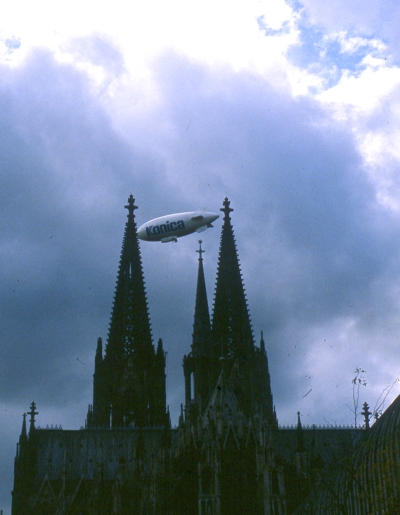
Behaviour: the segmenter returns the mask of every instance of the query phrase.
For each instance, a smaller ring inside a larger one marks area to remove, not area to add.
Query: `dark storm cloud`
[[[163,99],[149,115],[148,125],[136,127],[136,131],[153,133],[153,156],[143,154],[134,138],[130,144],[121,141],[91,90],[87,77],[70,66],[56,63],[49,54],[37,53],[20,70],[5,71],[2,89],[2,197],[3,315],[7,322],[3,328],[4,341],[13,340],[12,353],[3,345],[3,398],[19,398],[28,390],[45,397],[41,401],[57,404],[57,391],[48,384],[57,385],[68,396],[69,371],[65,371],[64,362],[92,352],[96,335],[106,335],[125,215],[121,205],[132,190],[139,204],[138,221],[161,214],[176,203],[176,210],[205,205],[217,209],[225,195],[230,197],[235,210],[232,216],[257,339],[261,329],[274,340],[290,331],[291,324],[304,327],[347,314],[356,314],[368,307],[370,286],[391,265],[387,255],[395,255],[397,225],[381,226],[372,187],[367,182],[350,133],[342,126],[331,121],[315,103],[304,99],[294,100],[251,75],[223,70],[217,78],[204,68],[169,54],[154,65],[155,78]],[[169,381],[172,388],[182,388],[179,356],[188,351],[193,312],[196,259],[192,240],[168,248],[146,247],[143,251],[154,337],[163,336],[168,346],[174,372]],[[209,299],[212,304],[220,221],[207,257]],[[77,391],[90,379],[91,372],[78,376],[73,389]],[[169,124],[169,139],[152,121],[152,117]],[[20,368],[22,380],[15,386],[15,367]]]
[[[128,119],[111,121],[86,74],[70,65],[57,63],[49,53],[35,51],[20,68],[0,70],[0,162],[2,187],[0,191],[1,325],[0,367],[1,401],[15,410],[26,410],[32,398],[39,404],[40,424],[60,423],[49,416],[59,417],[64,409],[69,427],[79,427],[84,421],[86,404],[92,401],[90,393],[96,337],[106,337],[126,215],[123,205],[131,191],[136,199],[138,224],[158,215],[205,206],[210,210],[218,210],[225,195],[232,201],[232,217],[256,339],[262,329],[267,342],[277,411],[295,412],[310,383],[300,377],[310,366],[310,356],[319,352],[320,333],[337,340],[338,355],[350,344],[338,335],[338,319],[355,318],[360,334],[367,334],[374,319],[376,336],[385,324],[393,328],[392,339],[400,334],[394,323],[398,286],[399,224],[376,201],[375,191],[367,179],[350,130],[332,119],[314,102],[300,98],[294,100],[284,91],[275,90],[259,77],[222,68],[218,73],[175,55],[168,53],[151,65],[158,96],[145,113],[130,109]],[[154,339],[163,338],[168,355],[168,398],[174,418],[183,399],[182,356],[190,350],[197,268],[197,237],[184,238],[177,244],[141,244]],[[212,304],[221,222],[204,234],[205,266],[210,308]],[[115,75],[122,73],[122,63],[115,68],[110,63],[114,48],[91,41],[85,56]],[[371,349],[368,338],[364,347],[359,344],[363,360]],[[390,349],[386,335],[379,344]],[[324,412],[326,398],[318,407]],[[327,396],[334,395],[331,384]]]
[[[3,400],[34,394],[46,401],[57,403],[56,384],[61,392],[66,392],[70,380],[65,370],[65,360],[78,355],[89,344],[84,342],[90,334],[97,333],[96,324],[106,328],[108,321],[102,319],[110,310],[117,263],[123,228],[123,215],[112,220],[109,216],[110,205],[123,203],[134,183],[137,189],[147,182],[133,173],[136,169],[146,170],[150,165],[116,137],[104,112],[89,92],[90,86],[87,78],[70,66],[56,63],[48,53],[38,53],[32,56],[23,68],[14,70],[3,69],[0,99],[0,164],[2,171],[1,205],[2,307],[2,394]],[[114,258],[113,281],[105,284],[103,259],[111,254]],[[82,385],[79,379],[74,389],[78,390]],[[145,184],[144,189],[151,190],[151,185]]]
[[[398,247],[393,237],[398,231],[397,225],[381,225],[386,213],[377,206],[374,189],[363,172],[361,159],[356,150],[352,135],[343,125],[334,122],[312,101],[301,99],[295,101],[275,91],[265,82],[257,81],[245,74],[223,73],[216,79],[194,65],[171,58],[171,62],[164,58],[162,75],[157,78],[164,84],[168,116],[179,144],[174,155],[178,170],[180,158],[193,163],[194,169],[189,179],[200,196],[211,185],[215,184],[231,198],[235,209],[237,236],[245,242],[241,251],[242,258],[246,256],[246,248],[251,248],[251,261],[257,260],[256,249],[262,262],[266,255],[277,264],[290,258],[291,250],[298,259],[295,265],[298,278],[297,293],[323,303],[314,315],[316,305],[311,305],[309,317],[321,317],[324,306],[328,316],[341,313],[354,291],[365,290]],[[304,307],[299,299],[292,300],[282,291],[278,300],[292,304],[291,309]],[[275,274],[273,267],[269,271],[261,261],[262,275]]]
[[[229,197],[235,210],[232,214],[256,336],[262,328],[269,342],[274,377],[278,378],[277,398],[281,404],[295,391],[299,373],[313,349],[309,333],[315,327],[338,328],[338,320],[355,318],[360,337],[368,336],[373,320],[380,320],[380,326],[393,324],[395,311],[392,285],[397,283],[399,220],[378,204],[374,187],[369,180],[351,132],[346,126],[334,121],[314,102],[301,98],[294,100],[248,74],[220,70],[218,77],[190,62],[171,56],[165,56],[157,68],[157,82],[162,85],[165,102],[161,107],[173,138],[168,141],[170,165],[176,172],[176,183],[179,189],[184,176],[186,189],[195,199],[213,199],[216,190]],[[370,343],[367,338],[359,359],[367,361]],[[298,348],[296,361],[288,357],[288,348]],[[358,365],[349,362],[348,375]],[[354,348],[354,342],[341,342],[350,348]],[[384,340],[382,346],[387,347],[389,342]]]

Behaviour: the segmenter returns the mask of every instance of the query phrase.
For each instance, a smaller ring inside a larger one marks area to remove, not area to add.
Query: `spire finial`
[[[27,413],[30,415],[30,432],[35,429],[35,415],[37,415],[39,413],[35,411],[36,409],[36,405],[34,401],[33,400],[30,406],[31,411]]]
[[[230,216],[229,215],[233,210],[234,209],[230,208],[230,202],[227,197],[224,200],[223,205],[224,207],[219,210],[225,213],[224,219],[225,221],[230,220]]]
[[[365,401],[363,405],[363,411],[360,413],[364,416],[365,422],[365,428],[368,429],[370,428],[370,424],[369,423],[370,419],[370,415],[372,414],[369,410],[369,405]]]
[[[199,250],[195,251],[199,253],[199,261],[202,261],[202,255],[205,251],[202,248],[202,240],[198,240],[199,246]]]
[[[134,199],[132,194],[131,194],[128,199],[128,204],[125,206],[124,206],[127,210],[128,208],[128,217],[129,219],[133,218],[134,212],[134,210],[138,208],[139,207],[134,204],[135,203],[135,199]]]

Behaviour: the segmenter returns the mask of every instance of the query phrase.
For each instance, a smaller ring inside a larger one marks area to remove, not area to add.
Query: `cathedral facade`
[[[224,199],[222,210],[224,216],[221,234],[213,312],[210,318],[203,266],[203,251],[200,244],[192,343],[183,359],[185,397],[177,427],[172,428],[166,401],[165,353],[162,340],[153,345],[140,250],[135,219],[135,203],[131,194],[127,205],[128,215],[124,235],[108,338],[104,350],[102,340],[98,339],[94,366],[93,401],[88,410],[85,428],[80,430],[40,429],[35,425],[36,407],[34,402],[24,417],[15,460],[12,515],[265,515],[367,513],[365,507],[376,501],[363,501],[361,486],[375,480],[366,464],[370,458],[369,450],[379,438],[380,419],[368,430],[368,408],[365,429],[345,428],[303,428],[299,416],[297,428],[279,428],[273,402],[266,347],[262,333],[258,344],[254,340],[231,219],[230,201]],[[398,447],[393,435],[398,425],[396,416],[392,415],[392,422],[385,425],[389,452]],[[399,485],[397,477],[392,476],[385,489],[393,493]],[[354,467],[354,474],[343,475],[349,460]],[[351,511],[357,497],[360,511]],[[395,505],[394,492],[386,510]],[[382,510],[371,513],[390,513]]]

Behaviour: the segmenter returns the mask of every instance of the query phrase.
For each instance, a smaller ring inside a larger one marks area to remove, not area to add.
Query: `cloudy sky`
[[[135,2],[128,9],[125,1],[116,0],[109,5],[87,1],[53,2],[6,2],[0,9],[0,320],[0,440],[1,472],[0,509],[10,513],[14,455],[24,413],[34,399],[39,410],[37,424],[76,429],[83,425],[92,394],[93,363],[97,337],[106,339],[126,216],[124,205],[132,192],[138,206],[137,223],[165,214],[202,208],[218,212],[226,195],[231,201],[233,222],[256,341],[263,330],[267,346],[274,398],[280,424],[295,424],[298,409],[305,424],[354,423],[351,381],[358,366],[367,384],[360,389],[360,401],[375,406],[388,391],[385,407],[399,393],[400,287],[400,42],[398,35],[400,8],[394,0],[378,3],[371,0],[344,1],[224,0]],[[162,336],[167,353],[168,399],[174,422],[183,396],[182,357],[190,347],[197,273],[197,238],[194,234],[174,244],[141,243],[154,340]],[[221,224],[220,218],[213,229],[202,234],[209,302],[212,309]]]

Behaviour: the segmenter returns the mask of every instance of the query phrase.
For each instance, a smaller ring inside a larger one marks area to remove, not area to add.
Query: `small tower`
[[[193,335],[192,350],[194,354],[205,354],[209,352],[210,324],[210,320],[207,296],[202,255],[205,252],[202,248],[202,240],[199,240],[199,248],[197,251],[199,254],[199,260],[196,297],[195,311],[194,318]]]
[[[30,404],[30,411],[23,414],[22,428],[17,447],[17,451],[14,464],[14,485],[12,494],[13,498],[12,503],[12,515],[24,515],[30,513],[29,502],[34,493],[34,486],[35,478],[33,472],[35,465],[37,447],[35,421],[35,417],[37,414],[35,401]],[[29,415],[29,431],[27,431],[27,416]]]
[[[202,256],[205,251],[202,248],[202,241],[199,239],[199,260],[195,307],[191,352],[184,359],[183,365],[185,380],[185,396],[186,414],[193,413],[201,413],[206,406],[210,395],[210,386],[208,373],[210,361],[210,320]]]
[[[268,360],[265,344],[263,332],[261,332],[260,344],[259,348],[255,347],[255,355],[254,372],[253,377],[255,382],[254,385],[254,404],[257,412],[264,417],[268,424],[277,428],[278,423],[274,406],[271,385]]]
[[[95,361],[93,409],[89,408],[87,425],[97,427],[123,427],[164,425],[166,420],[165,357],[161,340],[156,351],[153,344],[145,288],[143,272],[134,212],[137,208],[134,198],[130,195],[126,208],[128,212],[123,241],[108,338],[104,357],[101,338],[98,341]]]
[[[17,447],[16,464],[25,454],[25,453],[28,441],[28,437],[26,423],[26,419],[27,415],[25,412],[23,415],[23,419],[22,428]]]

